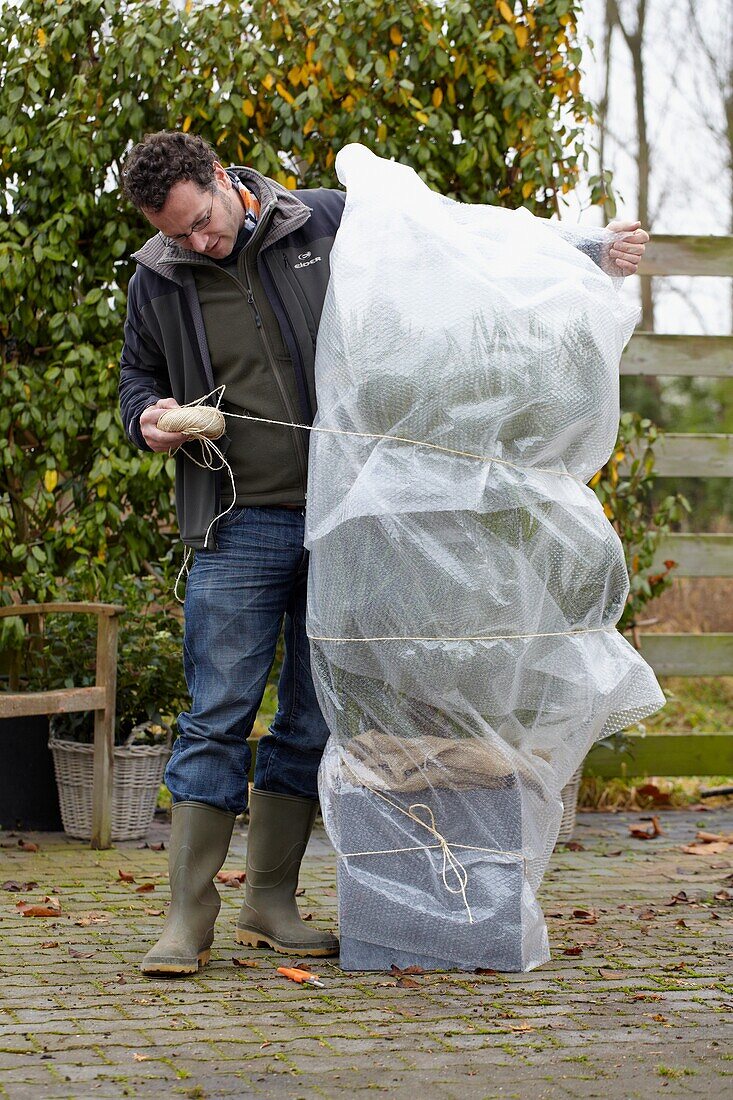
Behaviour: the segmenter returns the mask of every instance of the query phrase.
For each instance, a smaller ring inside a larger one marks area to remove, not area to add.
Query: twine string
[[[341,762],[359,784],[393,808],[429,832],[437,843],[409,847],[339,853],[340,858],[350,858],[415,851],[428,851],[439,849],[442,854],[442,877],[445,888],[449,893],[461,896],[468,916],[469,923],[474,923],[472,911],[467,898],[468,872],[465,866],[455,854],[454,849],[483,852],[489,854],[508,856],[521,861],[524,867],[526,860],[524,853],[515,851],[449,842],[439,830],[432,810],[426,803],[414,803],[406,810],[397,803],[388,798],[384,793],[366,783],[343,758]],[[416,810],[425,810],[428,817],[427,821],[417,815]],[[451,885],[448,878],[449,872],[454,876],[456,885]]]

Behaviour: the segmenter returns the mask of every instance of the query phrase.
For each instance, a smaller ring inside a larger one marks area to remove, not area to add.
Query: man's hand
[[[159,399],[158,401],[144,410],[139,419],[141,432],[148,446],[155,452],[162,452],[175,450],[190,438],[183,433],[177,433],[163,432],[157,428],[157,422],[164,411],[180,407],[178,402],[174,398]]]
[[[641,228],[641,221],[632,221],[612,220],[606,228],[615,233],[625,233],[624,237],[613,242],[609,251],[609,256],[617,272],[626,276],[636,274],[640,262],[643,256],[645,247],[649,240],[649,234]]]

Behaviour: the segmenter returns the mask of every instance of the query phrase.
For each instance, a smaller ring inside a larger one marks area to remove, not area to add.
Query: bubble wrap
[[[536,896],[556,840],[563,808],[559,793],[595,741],[661,709],[665,699],[650,667],[616,629],[629,586],[622,544],[587,482],[611,454],[618,433],[618,361],[638,317],[608,273],[609,231],[567,229],[519,210],[456,203],[430,191],[410,168],[378,158],[361,145],[348,145],[337,156],[336,171],[348,190],[345,211],[331,256],[331,276],[319,329],[316,363],[318,413],[311,441],[306,540],[311,555],[307,622],[317,694],[331,733],[318,778],[325,825],[337,851],[342,966],[346,969],[388,969],[390,965],[528,971],[550,958],[546,926]]]

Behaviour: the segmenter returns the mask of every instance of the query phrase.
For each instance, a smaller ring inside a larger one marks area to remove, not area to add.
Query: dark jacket
[[[213,264],[211,259],[171,243],[159,232],[133,255],[138,265],[129,285],[119,390],[122,420],[129,438],[140,448],[149,450],[138,425],[141,412],[159,399],[172,396],[183,406],[216,388],[192,267]],[[317,189],[292,192],[247,167],[233,169],[261,201],[260,222],[266,222],[257,253],[257,271],[291,357],[299,401],[298,415],[302,423],[312,423],[316,407],[314,369],[316,336],[329,276],[329,256],[343,210],[345,194],[335,189]],[[176,505],[182,541],[195,548],[203,548],[206,531],[219,510],[221,473],[201,468],[180,453],[176,460]],[[218,444],[226,451],[226,437]],[[214,545],[211,534],[207,546]]]

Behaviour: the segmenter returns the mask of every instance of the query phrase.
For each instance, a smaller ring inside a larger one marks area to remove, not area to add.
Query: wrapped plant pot
[[[607,272],[610,232],[561,228],[526,212],[457,204],[431,192],[411,170],[351,145],[336,158],[348,200],[331,258],[331,278],[320,323],[316,364],[318,412],[311,444],[306,543],[311,552],[308,621],[315,686],[332,734],[319,775],[324,821],[338,852],[342,965],[358,970],[410,964],[528,971],[550,958],[547,932],[535,897],[558,835],[563,808],[560,794],[595,741],[658,710],[666,701],[651,669],[616,629],[629,587],[622,544],[587,482],[612,452],[618,431],[618,361],[638,316]]]

